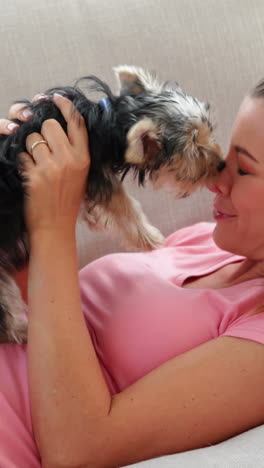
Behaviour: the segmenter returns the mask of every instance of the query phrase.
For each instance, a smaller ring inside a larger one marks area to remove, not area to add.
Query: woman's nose
[[[214,193],[218,193],[220,192],[217,186],[218,185],[213,184],[215,185],[212,185],[208,184],[207,186],[210,191]]]
[[[229,173],[225,162],[222,162],[219,167],[218,169],[219,173],[215,180],[214,178],[213,183],[207,185],[208,189],[214,193],[220,194],[224,196],[228,195],[230,190],[231,184],[230,174]]]

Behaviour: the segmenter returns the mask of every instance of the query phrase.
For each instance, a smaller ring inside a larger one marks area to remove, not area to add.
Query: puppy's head
[[[170,83],[160,84],[156,78],[140,68],[128,66],[120,66],[113,68],[118,78],[123,107],[127,99],[128,109],[132,109],[134,122],[130,127],[127,134],[127,147],[125,155],[125,159],[128,164],[134,166],[141,174],[141,180],[147,173],[155,189],[165,184],[172,185],[178,196],[187,196],[199,186],[204,185],[210,182],[216,177],[223,161],[221,149],[215,140],[209,111],[210,107],[208,103],[201,102],[196,98],[184,93],[179,86]]]

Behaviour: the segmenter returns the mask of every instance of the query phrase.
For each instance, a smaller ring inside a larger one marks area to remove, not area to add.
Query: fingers
[[[30,118],[34,115],[33,114],[29,109],[25,109],[25,104],[17,103],[15,104],[14,104],[10,107],[8,115],[9,119],[18,119],[22,121],[26,121],[31,119]]]
[[[56,105],[60,110],[67,123],[72,119],[70,118],[76,119],[76,115],[77,113],[80,115],[78,111],[74,112],[75,107],[74,106],[72,102],[67,98],[63,96],[56,93],[53,96],[54,101]]]
[[[25,109],[25,104],[19,103],[15,103],[10,107],[8,115],[9,119],[18,119],[22,121],[26,121],[30,120],[33,115],[33,114],[29,109]],[[34,102],[38,100],[44,100],[48,98],[46,95],[41,94],[37,94],[33,97],[32,102]]]
[[[9,119],[1,119],[0,120],[0,135],[9,135],[15,132],[19,127],[19,125],[11,121],[10,119],[17,119],[21,121],[27,121],[31,119],[34,114],[28,110],[30,109],[24,109],[26,105],[19,103],[12,105],[9,110],[8,116]],[[32,102],[40,100],[48,99],[48,96],[41,94],[37,94],[33,97]]]
[[[44,143],[40,143],[34,147],[33,152],[31,148],[33,144],[38,141],[45,140],[41,134],[35,132],[33,133],[28,135],[26,139],[26,148],[28,153],[28,156],[39,165],[45,164],[46,159],[50,156],[51,156],[51,153],[48,145]]]
[[[39,101],[48,99],[48,96],[44,94],[39,94],[41,93],[37,94],[33,97],[32,102],[34,102],[38,100],[39,100]]]
[[[9,120],[5,119],[0,119],[0,135],[8,135],[16,131],[19,126],[19,125],[14,123]]]
[[[62,127],[57,120],[53,119],[49,119],[44,121],[41,127],[41,134],[43,139],[47,140],[50,150],[51,154],[56,157],[57,162],[62,163],[66,161],[66,155],[71,152],[71,146],[68,138]]]
[[[54,94],[53,98],[56,105],[60,110],[67,123],[67,129],[68,137],[70,144],[78,148],[82,148],[84,144],[88,145],[88,135],[84,119],[79,112],[74,106],[72,102],[68,99],[58,94]]]

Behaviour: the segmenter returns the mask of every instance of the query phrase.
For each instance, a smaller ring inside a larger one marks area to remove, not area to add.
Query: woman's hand
[[[17,119],[23,121],[21,122],[25,122],[31,119],[33,114],[28,110],[23,110],[25,106],[23,105],[25,104],[15,104],[10,107],[8,115],[9,119]],[[0,135],[9,135],[16,132],[15,131],[19,128],[19,125],[15,123],[10,120],[1,118],[3,119],[0,119]],[[33,102],[39,100],[45,99],[48,97],[42,94],[36,94],[32,100]]]
[[[31,133],[26,140],[27,153],[20,153],[20,159],[25,180],[24,185],[26,191],[25,204],[25,220],[30,238],[37,232],[37,236],[41,233],[59,232],[63,233],[75,231],[76,222],[81,202],[84,196],[90,163],[89,145],[88,136],[84,119],[74,107],[71,101],[64,97],[56,95],[54,101],[67,122],[67,136],[59,123],[54,119],[45,120],[41,128],[41,133]],[[42,143],[35,146],[31,153],[32,144],[40,140],[46,140],[47,144]]]

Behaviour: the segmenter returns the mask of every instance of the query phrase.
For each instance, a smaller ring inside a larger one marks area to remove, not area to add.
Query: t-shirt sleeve
[[[39,455],[33,434],[28,387],[27,358],[27,349],[26,345],[9,344],[1,344],[0,347],[0,444],[0,468],[21,467],[40,468],[41,464]]]
[[[259,343],[264,344],[264,312],[257,313],[259,314],[248,316],[243,316],[238,319],[230,324],[224,332],[219,336],[228,336],[242,338],[258,342]]]
[[[21,467],[40,468],[40,459],[36,452],[36,447],[33,441],[33,435],[28,430],[23,420],[3,394],[0,391],[0,467],[2,468]],[[20,390],[14,388],[13,392]]]
[[[166,247],[183,246],[187,246],[199,244],[204,244],[213,243],[212,237],[212,233],[215,226],[215,223],[205,222],[201,222],[185,227],[181,228],[171,234],[165,239],[164,246]]]

